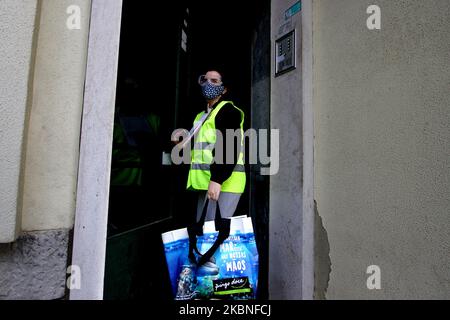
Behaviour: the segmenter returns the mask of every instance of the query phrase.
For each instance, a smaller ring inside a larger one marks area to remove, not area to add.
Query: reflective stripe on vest
[[[191,166],[191,170],[210,170],[210,164],[192,164]],[[245,172],[245,167],[246,166],[237,164],[233,170],[233,172]]]
[[[191,165],[188,177],[187,188],[195,190],[207,190],[209,185],[211,173],[210,172],[210,164],[213,162],[212,151],[214,149],[217,137],[216,135],[215,118],[220,109],[229,103],[241,113],[241,121],[240,125],[241,135],[241,151],[238,157],[238,161],[230,177],[222,183],[221,191],[226,192],[239,193],[243,193],[245,189],[246,177],[243,156],[243,143],[244,135],[243,131],[244,115],[243,111],[237,107],[230,101],[222,101],[212,110],[210,115],[205,121],[195,137],[194,146],[191,152]],[[205,112],[200,112],[195,119],[194,123],[200,119]]]

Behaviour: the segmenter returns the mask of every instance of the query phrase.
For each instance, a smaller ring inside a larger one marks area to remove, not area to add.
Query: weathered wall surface
[[[58,299],[64,296],[69,247],[69,235],[74,223],[81,115],[83,100],[90,12],[90,0],[79,0],[11,1],[0,1],[9,11],[1,11],[0,23],[5,25],[7,44],[0,40],[0,50],[6,50],[8,59],[0,61],[0,88],[5,92],[0,99],[6,99],[7,104],[0,104],[1,112],[7,117],[0,119],[2,126],[0,146],[2,151],[0,167],[2,198],[6,189],[9,203],[0,202],[0,237],[4,236],[5,225],[10,230],[10,218],[16,209],[22,216],[22,235],[12,244],[0,244],[0,299]],[[80,30],[69,30],[66,23],[69,16],[67,9],[72,5],[80,6]],[[31,45],[34,16],[37,11],[38,25],[34,49]],[[20,161],[24,164],[22,171],[22,190],[17,190]],[[24,131],[23,120],[26,100],[29,104],[28,120]],[[20,155],[23,131],[25,135],[23,148],[25,155]],[[27,87],[28,77],[31,78],[29,92]],[[30,57],[34,58],[34,63],[30,68]],[[9,216],[3,217],[6,208]],[[4,121],[8,130],[3,130]],[[4,184],[3,175],[8,183]],[[36,11],[36,3],[40,4]]]
[[[273,53],[275,49],[272,46],[271,114],[271,129],[279,129],[279,170],[277,174],[270,176],[270,203],[269,228],[269,299],[302,299],[302,259],[302,152],[302,124],[301,39],[302,26],[300,12],[289,19],[285,19],[285,11],[297,1],[291,0],[272,1],[271,36],[273,46],[276,39],[295,28],[297,36],[297,69],[274,78],[275,70]]]
[[[34,77],[33,100],[31,112],[25,164],[25,176],[22,224],[23,230],[27,231],[72,228],[74,221],[76,187],[79,151],[80,128],[86,63],[90,8],[90,1],[82,0],[42,0],[41,20],[36,57],[36,64]],[[70,5],[78,5],[81,10],[81,30],[69,30],[65,24],[69,16],[66,11]]]
[[[318,268],[322,292],[327,299],[425,299],[450,298],[450,221],[449,217],[450,199],[450,94],[450,2],[446,0],[375,1],[381,7],[382,21],[381,30],[368,31],[366,9],[374,1],[360,0],[315,0],[314,5],[314,35],[315,81],[314,85],[315,129],[315,194],[318,215],[322,218],[325,231],[320,232],[328,237],[331,272],[327,283],[327,254],[317,261],[326,267]],[[381,269],[381,290],[368,290],[366,268],[371,265],[378,265]],[[322,238],[322,249],[327,250],[327,240]]]
[[[32,67],[33,52],[33,38],[36,21],[36,10],[37,2],[32,0],[23,1],[11,0],[1,0],[0,6],[0,127],[0,243],[8,243],[14,241],[20,232],[20,211],[18,207],[20,203],[20,191],[23,148],[26,120],[29,101],[30,71]]]
[[[0,245],[0,300],[6,299],[11,300],[21,300],[25,299],[42,300],[58,299],[64,296],[66,288],[66,276],[68,241],[69,237],[68,230],[55,230],[42,232],[26,233],[20,236],[17,242],[10,245]]]

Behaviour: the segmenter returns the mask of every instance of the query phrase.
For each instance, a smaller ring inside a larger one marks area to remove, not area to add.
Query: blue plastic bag
[[[232,218],[230,226],[230,235],[220,246],[209,261],[199,267],[188,259],[189,249],[189,236],[186,228],[164,233],[162,236],[172,289],[175,300],[212,299],[225,299],[240,300],[255,299],[257,294],[259,260],[251,218],[245,216]],[[218,233],[214,227],[214,221],[207,221],[203,228],[203,235],[197,238],[197,247],[201,253],[205,253],[213,244],[217,238]]]

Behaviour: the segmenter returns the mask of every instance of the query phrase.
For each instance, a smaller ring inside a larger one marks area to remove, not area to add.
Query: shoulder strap
[[[211,112],[207,113],[201,113],[195,118],[197,119],[200,114],[202,114],[199,119],[198,122],[194,121],[194,125],[189,132],[188,137],[185,139],[183,141],[179,146],[179,149],[183,149],[187,144],[191,142],[192,139],[196,134],[205,121],[210,117],[211,113]]]

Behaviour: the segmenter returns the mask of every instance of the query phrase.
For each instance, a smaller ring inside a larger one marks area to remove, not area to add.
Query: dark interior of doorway
[[[124,0],[123,8],[114,132],[110,195],[104,299],[145,299],[160,300],[172,299],[163,249],[160,236],[162,232],[183,227],[193,220],[196,204],[195,194],[185,190],[188,165],[162,166],[162,151],[170,152],[172,145],[169,139],[174,128],[190,129],[195,115],[205,107],[197,85],[197,76],[210,69],[217,69],[223,73],[230,90],[230,97],[246,114],[245,128],[269,128],[269,102],[270,87],[266,86],[262,89],[252,90],[254,84],[265,79],[270,83],[270,0],[251,0],[243,7],[241,0],[160,2]],[[248,185],[235,214],[250,214],[253,218],[260,259],[259,299],[267,299],[267,263],[268,179],[257,174],[258,166],[247,165]],[[256,110],[255,101],[260,102]]]

